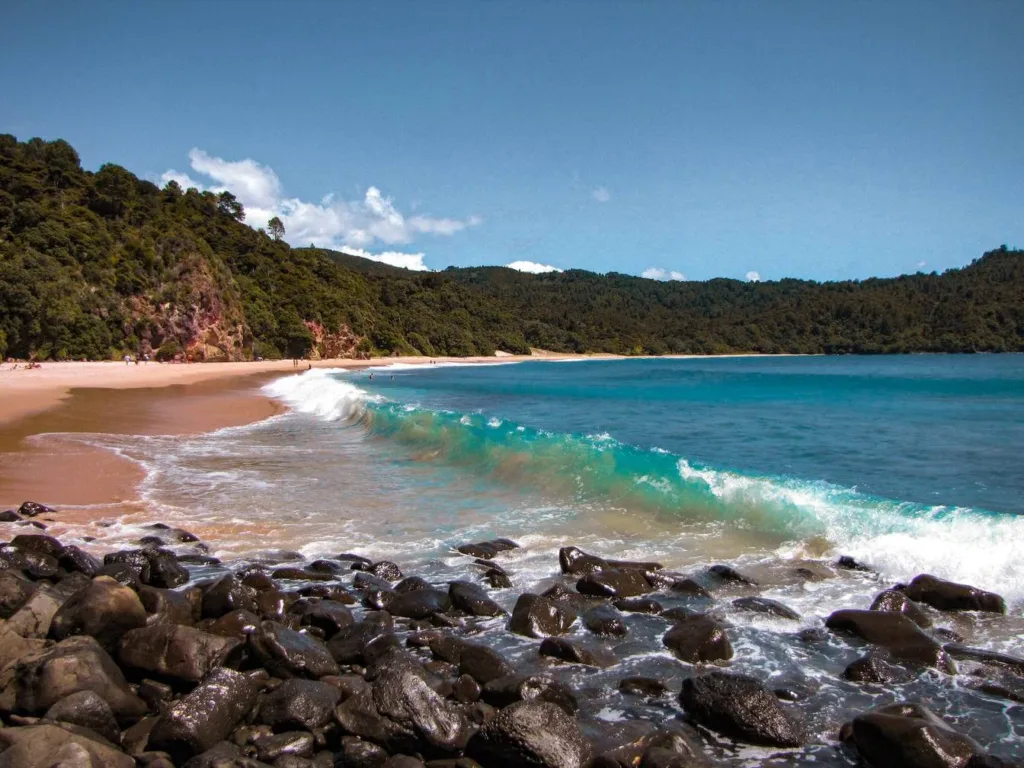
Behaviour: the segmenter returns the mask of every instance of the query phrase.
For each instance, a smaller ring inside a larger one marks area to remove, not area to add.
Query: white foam
[[[506,361],[502,362],[441,362],[432,364],[426,363],[393,363],[375,366],[369,366],[361,370],[372,371],[384,371],[391,372],[417,370],[421,371],[434,370],[440,368],[460,368],[490,366],[501,366],[518,364],[518,361]]]
[[[326,421],[348,420],[362,415],[368,402],[380,402],[383,398],[371,394],[347,381],[320,369],[312,369],[297,375],[285,376],[266,385],[262,390],[269,395],[280,400],[299,412],[316,416]]]

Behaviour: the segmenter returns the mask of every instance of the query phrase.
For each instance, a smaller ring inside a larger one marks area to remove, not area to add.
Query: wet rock
[[[314,751],[315,745],[313,734],[300,731],[293,731],[257,738],[253,743],[259,759],[266,762],[275,761],[284,756],[289,755],[299,757],[311,757]]]
[[[410,592],[422,589],[431,589],[434,587],[423,578],[418,576],[411,576],[403,579],[394,586],[394,591],[398,593]]]
[[[759,582],[751,577],[745,575],[730,566],[722,564],[717,564],[708,568],[708,573],[713,576],[721,580],[726,582],[752,586],[758,586]]]
[[[123,585],[136,590],[141,585],[140,574],[141,569],[126,563],[112,563],[103,565],[96,571],[95,576],[108,576]]]
[[[543,640],[538,651],[540,655],[557,659],[562,661],[596,667],[610,667],[618,663],[618,659],[611,652],[604,649],[588,649],[575,642],[562,638],[549,637]]]
[[[661,563],[651,562],[642,562],[607,559],[586,553],[574,546],[560,548],[559,556],[560,567],[563,574],[574,575],[583,575],[590,574],[605,570],[625,570],[656,571],[662,568]]]
[[[290,679],[285,681],[263,700],[259,713],[259,721],[270,726],[277,732],[292,730],[305,730],[312,731],[322,727],[332,720],[334,708],[343,698],[342,690],[326,682],[298,679]]]
[[[499,589],[505,589],[512,588],[513,584],[508,574],[501,570],[491,568],[482,574],[481,578],[487,582],[492,588]]]
[[[121,638],[118,649],[118,659],[124,666],[152,674],[189,682],[200,682],[212,669],[223,665],[233,651],[243,645],[240,639],[213,634],[190,627],[170,624],[155,624],[151,626],[129,631]]]
[[[988,665],[992,665],[1006,668],[1019,675],[1024,675],[1024,657],[1015,656],[979,648],[972,647],[957,643],[949,643],[942,647],[952,658],[978,662]]]
[[[57,538],[43,534],[21,534],[16,536],[11,540],[10,545],[23,551],[46,555],[58,559],[64,550],[64,547]]]
[[[332,573],[317,572],[301,568],[290,567],[276,568],[271,574],[272,578],[285,581],[332,581],[335,577]]]
[[[342,765],[346,768],[381,768],[388,760],[388,752],[378,745],[352,736],[346,736],[342,739],[340,761],[337,765]]]
[[[621,612],[638,613],[656,615],[661,614],[664,609],[662,604],[653,598],[639,597],[633,598],[621,598],[612,601],[612,605]]]
[[[308,634],[299,632],[272,621],[264,621],[258,630],[249,636],[249,645],[254,654],[270,673],[283,678],[296,677],[318,678],[328,675],[336,675],[339,671],[338,665],[324,643]]]
[[[510,675],[492,680],[483,686],[482,694],[484,701],[495,707],[505,707],[519,701],[542,701],[554,704],[570,715],[578,711],[579,707],[575,695],[567,685],[546,675]]]
[[[614,598],[639,596],[654,591],[650,583],[641,570],[628,569],[624,570],[603,570],[585,575],[576,583],[576,589],[582,594],[593,596]]]
[[[138,590],[138,596],[148,616],[147,623],[166,623],[188,625],[193,625],[201,613],[202,592],[195,588],[183,591],[176,591],[145,585],[141,585]]]
[[[44,638],[48,635],[53,618],[66,599],[50,587],[39,587],[25,602],[3,625],[7,630],[27,638]]]
[[[360,590],[377,590],[385,592],[390,592],[395,590],[389,582],[384,579],[367,572],[358,572],[353,581],[353,588]]]
[[[998,673],[986,679],[982,679],[967,682],[968,686],[988,695],[1024,704],[1024,677],[1018,677],[1012,674]]]
[[[707,589],[693,579],[687,578],[674,580],[669,589],[673,592],[689,597],[705,599],[711,599],[712,595]]]
[[[808,627],[797,632],[797,637],[801,642],[809,644],[815,644],[827,642],[830,636],[827,631],[819,627]]]
[[[245,640],[259,629],[262,622],[256,614],[245,610],[236,610],[222,616],[208,627],[208,631],[212,634]]]
[[[584,613],[582,619],[584,626],[591,632],[598,635],[620,637],[625,636],[628,630],[619,612],[609,605],[602,605],[591,609]]]
[[[206,587],[204,591],[202,605],[202,617],[216,619],[230,612],[240,610],[255,612],[257,607],[255,600],[256,595],[255,590],[240,583],[233,574],[227,574]]]
[[[295,599],[295,595],[285,593],[279,590],[266,590],[258,593],[256,599],[257,612],[261,619],[284,622],[287,611]]]
[[[43,504],[31,501],[26,501],[18,508],[18,514],[23,517],[34,517],[43,514],[56,514],[56,510]]]
[[[174,759],[179,761],[207,750],[226,738],[237,724],[252,709],[258,690],[256,684],[245,675],[225,668],[217,668],[190,693],[169,707],[155,725],[149,739],[150,748],[168,752]]]
[[[150,559],[150,577],[144,583],[160,588],[175,588],[188,582],[190,577],[188,571],[178,563],[177,558],[171,553],[153,553]]]
[[[939,644],[927,635],[912,621],[903,614],[864,610],[841,610],[829,615],[825,626],[831,630],[849,632],[868,642],[885,648],[894,660],[931,666],[955,674],[955,665]]]
[[[306,559],[301,553],[293,550],[281,549],[275,550],[268,550],[255,554],[251,559],[256,562],[269,565],[274,565],[289,562],[301,562]]]
[[[624,678],[620,682],[618,688],[623,694],[652,698],[656,698],[661,697],[667,694],[669,690],[668,686],[661,681],[653,678],[638,676]]]
[[[319,573],[340,574],[346,570],[344,566],[336,561],[320,559],[309,564],[308,570]]]
[[[113,651],[122,635],[127,631],[146,626],[146,612],[137,594],[132,590],[105,576],[98,576],[86,587],[73,595],[60,607],[53,617],[49,631],[50,636],[59,641],[73,635],[91,635],[108,651]]]
[[[889,589],[877,595],[869,610],[897,613],[905,615],[921,628],[929,628],[932,624],[931,620],[920,607],[906,596],[901,590]]]
[[[583,768],[590,756],[590,748],[575,720],[555,705],[539,701],[522,701],[504,708],[480,729],[467,746],[466,755],[489,768],[521,768],[526,765],[540,768]]]
[[[0,675],[0,710],[32,715],[41,715],[62,698],[80,691],[93,691],[108,704],[119,721],[131,720],[145,714],[146,704],[130,690],[122,672],[113,660],[92,637],[76,636],[67,639],[50,648],[23,658],[6,668]]]
[[[518,549],[519,545],[512,541],[507,539],[496,539],[490,541],[480,542],[472,544],[463,544],[456,548],[458,552],[472,557],[489,560],[502,552]]]
[[[685,621],[697,616],[704,615],[700,612],[689,608],[678,606],[662,611],[661,618],[674,622]]]
[[[555,635],[562,635],[569,631],[576,619],[576,614],[548,598],[530,593],[523,593],[518,599],[514,607],[508,627],[513,633],[536,638],[542,638]]]
[[[473,616],[495,616],[504,615],[505,611],[494,601],[490,598],[484,589],[478,585],[465,581],[454,581],[449,584],[449,597],[453,607]]]
[[[164,705],[173,698],[174,692],[170,686],[161,682],[148,679],[144,679],[138,686],[138,696],[143,699],[152,711],[161,711]]]
[[[379,561],[370,566],[367,570],[370,574],[390,582],[395,582],[403,578],[402,570],[394,563],[389,561]]]
[[[328,642],[327,649],[339,664],[365,664],[367,660],[365,654],[367,646],[376,640],[388,636],[392,637],[393,623],[389,614],[379,612],[372,614],[368,614],[364,620],[342,629]]]
[[[926,573],[915,577],[903,591],[909,599],[927,604],[939,610],[948,611],[978,611],[1005,614],[1006,610],[1005,600],[999,595],[970,586],[940,579]]]
[[[460,640],[458,658],[455,662],[458,666],[460,674],[470,676],[483,686],[493,680],[512,674],[514,670],[509,663],[496,652],[484,645],[461,641]]]
[[[216,744],[211,748],[183,763],[182,768],[268,768],[268,764],[245,756],[235,744],[225,741]]]
[[[31,654],[38,653],[46,648],[49,641],[39,638],[25,638],[9,629],[4,625],[0,625],[0,671],[9,664]]]
[[[396,755],[387,758],[381,765],[381,768],[424,768],[424,762],[417,758],[406,755]],[[450,768],[463,768],[463,767],[456,764]],[[474,768],[467,765],[465,768]],[[444,768],[442,765],[437,768]]]
[[[0,512],[0,522],[18,522],[22,521],[22,517],[13,509],[9,509],[4,511]]]
[[[678,658],[691,664],[716,662],[730,659],[733,655],[732,646],[722,626],[713,619],[705,615],[697,615],[678,622],[663,636],[662,642]]]
[[[367,569],[372,565],[372,561],[365,557],[356,554],[348,553],[342,553],[334,557],[334,559],[349,564],[351,569],[356,570],[363,570]]]
[[[68,695],[49,708],[44,715],[44,719],[66,723],[90,729],[112,743],[119,743],[120,731],[115,717],[109,705],[95,692],[87,690]]]
[[[473,703],[480,699],[482,692],[482,687],[473,677],[467,674],[462,674],[453,685],[453,697],[458,701],[462,703]]]
[[[150,578],[150,556],[146,550],[142,549],[137,549],[108,553],[104,557],[104,565],[122,564],[131,566],[138,574],[140,581],[144,583],[148,583]]]
[[[0,569],[14,569],[23,571],[25,575],[34,580],[49,579],[55,578],[58,574],[58,563],[57,559],[48,555],[4,545],[0,549]]]
[[[312,626],[323,630],[325,638],[329,639],[343,629],[352,625],[355,621],[351,611],[342,604],[332,600],[318,600],[317,602],[306,604],[300,614],[300,623],[304,626]]]
[[[981,748],[971,739],[955,730],[933,713],[919,704],[893,704],[875,709],[855,717],[848,731],[850,740],[865,761],[876,768],[965,768],[974,758],[983,756]]]
[[[58,559],[59,566],[69,572],[79,572],[90,578],[95,577],[102,566],[102,562],[97,558],[76,546],[71,545],[64,548]]]
[[[0,756],[0,768],[134,768],[136,761],[90,731],[74,727],[42,723],[24,727],[0,729],[0,747],[4,750]]]
[[[881,684],[906,681],[910,676],[907,670],[896,666],[873,654],[869,654],[856,660],[846,667],[842,675],[843,678],[852,682]]]
[[[679,699],[688,716],[697,722],[728,737],[744,742],[767,746],[790,747],[800,746],[807,740],[803,727],[783,709],[775,696],[756,679],[745,675],[713,671],[684,680]]]
[[[872,568],[859,562],[852,557],[843,555],[839,557],[836,563],[836,567],[846,570],[850,570],[862,572],[873,572]]]
[[[0,618],[8,619],[27,601],[38,588],[36,584],[10,571],[0,571]]]
[[[389,600],[385,601],[387,610],[393,615],[406,618],[419,619],[429,618],[435,613],[442,613],[452,607],[447,592],[431,588],[426,588],[403,593],[397,593]]]
[[[777,601],[759,597],[744,597],[732,601],[732,605],[739,610],[764,614],[790,620],[798,620],[801,618],[800,614],[781,603]]]

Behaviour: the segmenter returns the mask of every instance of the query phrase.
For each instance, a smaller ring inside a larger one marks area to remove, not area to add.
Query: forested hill
[[[492,267],[414,273],[326,250],[289,247],[281,238],[245,226],[243,208],[231,195],[180,189],[174,182],[161,189],[114,164],[84,172],[74,149],[65,142],[0,136],[0,355],[42,359],[110,358],[149,350],[166,359],[187,353],[197,359],[243,359],[253,356],[363,356],[373,354],[488,355],[497,350],[524,353],[532,346],[567,352],[597,351],[630,354],[756,352],[857,353],[952,351],[1024,351],[1024,252],[1001,247],[960,270],[857,282],[819,283],[797,280],[757,283],[720,279],[703,282],[660,282],[618,274],[600,275],[582,271],[533,275]]]

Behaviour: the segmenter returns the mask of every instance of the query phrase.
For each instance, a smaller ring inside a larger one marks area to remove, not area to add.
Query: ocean
[[[523,546],[503,561],[517,588],[493,593],[500,602],[512,602],[521,591],[540,591],[558,580],[558,548],[568,545],[619,559],[656,560],[679,572],[697,574],[713,563],[727,563],[762,582],[758,594],[781,601],[802,614],[797,622],[731,610],[728,600],[704,607],[723,612],[737,654],[730,667],[801,690],[800,707],[822,742],[804,756],[825,765],[847,765],[829,740],[845,718],[883,702],[921,698],[987,746],[1013,755],[1024,736],[1024,709],[975,688],[968,677],[925,671],[900,686],[864,686],[839,680],[840,672],[866,648],[835,637],[808,643],[805,630],[819,628],[834,609],[868,607],[880,590],[924,572],[998,591],[1009,603],[1008,617],[948,614],[940,620],[969,644],[1024,655],[1024,356],[966,356],[820,357],[661,359],[468,365],[381,366],[353,372],[305,371],[270,382],[263,391],[290,406],[290,412],[261,423],[190,438],[99,436],[89,438],[142,464],[148,472],[141,491],[155,518],[196,531],[223,557],[258,557],[263,550],[291,549],[309,558],[351,551],[397,562],[407,571],[438,581],[467,577],[468,559],[453,552],[458,544],[497,537],[513,538]],[[622,664],[602,673],[562,672],[574,682],[598,689],[590,717],[607,723],[666,716],[663,709],[613,694],[615,682],[626,674],[649,674],[677,682],[689,668],[659,647],[664,621],[632,614],[630,641],[615,649]],[[504,652],[535,664],[536,642],[495,631],[491,641]],[[858,573],[833,567],[839,555],[850,555],[873,570]],[[110,537],[141,534],[121,525]],[[763,759],[756,750],[735,759]]]

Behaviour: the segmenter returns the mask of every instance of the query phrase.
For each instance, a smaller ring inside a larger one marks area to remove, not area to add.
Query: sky
[[[70,141],[90,171],[110,161],[156,182],[232,191],[243,203],[253,227],[278,214],[291,244],[334,247],[416,269],[489,264],[630,273],[660,279],[848,279],[955,268],[1002,244],[1024,247],[1024,3],[927,0],[892,3],[786,0],[775,2],[380,2],[189,0],[165,3],[4,0],[4,42],[0,49],[0,133]]]

